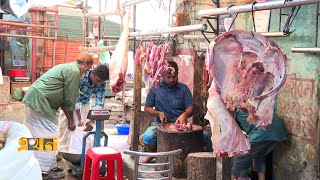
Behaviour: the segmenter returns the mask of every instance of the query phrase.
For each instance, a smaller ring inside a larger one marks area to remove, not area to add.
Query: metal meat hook
[[[290,14],[289,15],[287,20],[285,24],[284,23],[283,31],[284,35],[289,35],[295,31],[296,29],[292,31],[290,31],[290,28],[293,22],[301,7],[302,6],[298,6],[298,8],[296,11],[296,7],[293,7]]]

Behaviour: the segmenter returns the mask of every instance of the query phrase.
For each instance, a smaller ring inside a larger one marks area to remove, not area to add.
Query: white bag
[[[40,166],[37,160],[34,155],[34,151],[25,151],[27,150],[20,151],[16,151],[20,146],[18,142],[21,137],[31,138],[32,136],[30,132],[27,127],[19,123],[7,121],[0,121],[0,131],[6,133],[7,135],[5,146],[0,152],[0,159],[1,169],[0,167],[1,180],[19,180],[28,178],[34,180],[40,180],[42,179]]]
[[[69,139],[69,153],[76,154],[81,154],[82,152],[83,137],[85,136],[87,132],[85,131],[83,131],[83,127],[76,127],[76,129],[75,130],[70,132]],[[93,147],[93,135],[91,135],[87,137],[86,142],[86,148],[85,153],[89,148]]]

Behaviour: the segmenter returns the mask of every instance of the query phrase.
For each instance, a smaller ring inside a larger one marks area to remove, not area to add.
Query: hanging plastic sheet
[[[1,9],[6,12],[18,18],[24,15],[28,11],[30,7],[49,7],[65,3],[66,2],[70,0],[2,0],[1,3]]]

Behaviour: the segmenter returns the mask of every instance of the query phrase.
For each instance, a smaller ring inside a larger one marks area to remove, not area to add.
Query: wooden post
[[[187,180],[215,180],[216,178],[216,160],[212,152],[198,152],[196,153],[191,153],[188,155],[187,174]]]
[[[182,149],[182,153],[174,158],[174,168],[173,175],[174,177],[183,178],[187,176],[187,154],[195,152],[203,152],[203,132],[202,127],[197,125],[193,124],[193,131],[178,131],[171,128],[172,123],[167,123],[163,125],[162,124],[158,126],[157,135],[157,152],[164,152],[178,149]],[[165,159],[161,158],[157,158],[157,162],[165,162]]]
[[[203,88],[202,83],[203,85],[203,78],[202,80],[203,74],[204,60],[200,57],[198,56],[196,50],[194,53],[194,76],[193,97],[195,105],[195,112],[193,116],[193,123],[198,125],[202,125],[201,119],[200,118],[200,114],[203,110],[206,107],[203,107],[202,102]]]
[[[216,179],[221,180],[230,180],[231,178],[231,158],[225,158],[217,157],[216,160]]]
[[[141,93],[142,75],[142,67],[141,65],[139,66],[135,66],[134,79],[134,102],[133,107],[134,111],[133,116],[133,136],[131,140],[131,150],[136,151],[138,150],[139,142],[139,128],[141,117]]]

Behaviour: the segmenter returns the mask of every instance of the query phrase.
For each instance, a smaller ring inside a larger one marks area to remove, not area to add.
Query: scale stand
[[[100,147],[101,145],[100,141],[101,137],[101,133],[105,138],[104,142],[104,146],[107,146],[108,141],[108,137],[106,133],[105,132],[101,130],[102,122],[105,120],[109,120],[110,115],[110,111],[108,110],[90,110],[88,113],[87,119],[94,120],[96,121],[96,131],[91,131],[86,134],[83,138],[83,142],[81,159],[81,163],[79,164],[73,164],[67,161],[66,162],[69,167],[74,173],[80,177],[82,177],[84,165],[85,156],[86,152],[85,153],[86,145],[86,140],[89,135],[93,134],[94,136],[94,147]],[[102,165],[100,168],[100,175],[103,176],[106,174],[106,162],[102,160]]]

